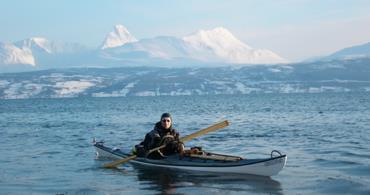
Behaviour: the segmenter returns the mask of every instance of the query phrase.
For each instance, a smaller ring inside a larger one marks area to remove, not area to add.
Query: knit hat
[[[161,115],[161,119],[166,118],[171,118],[172,121],[172,118],[170,113],[169,113],[164,113]]]

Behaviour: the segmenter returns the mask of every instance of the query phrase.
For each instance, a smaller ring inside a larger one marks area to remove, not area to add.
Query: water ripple
[[[36,193],[55,194],[59,193],[72,194],[120,194],[124,193],[137,194],[154,194],[161,193],[184,194],[233,194],[246,193],[269,194],[334,194],[338,193],[359,194],[370,194],[370,170],[370,133],[370,93],[332,94],[259,94],[228,96],[154,97],[48,99],[16,100],[0,100],[0,131],[2,154],[0,166],[5,168],[0,170],[0,186],[2,194],[19,194]],[[288,155],[288,163],[280,174],[271,178],[266,178],[232,175],[212,175],[193,173],[163,172],[152,172],[125,164],[120,170],[109,170],[100,168],[103,163],[110,162],[106,159],[96,159],[91,143],[93,137],[106,141],[106,145],[129,149],[143,139],[146,133],[151,130],[163,112],[172,112],[174,125],[182,135],[187,135],[220,121],[228,119],[232,125],[186,143],[187,146],[201,146],[208,151],[239,155],[247,158],[268,157],[272,149],[276,149]]]

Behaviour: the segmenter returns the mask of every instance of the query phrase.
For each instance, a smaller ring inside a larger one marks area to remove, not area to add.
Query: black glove
[[[179,135],[179,133],[176,133],[174,137],[175,139],[175,140],[179,141],[180,140]]]

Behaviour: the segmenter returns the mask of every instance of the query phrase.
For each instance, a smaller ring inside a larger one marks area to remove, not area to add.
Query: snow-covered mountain
[[[36,65],[34,57],[33,57],[31,49],[27,48],[19,48],[13,44],[11,43],[1,43],[0,41],[0,64],[12,65],[21,64],[29,65],[34,66]]]
[[[133,43],[129,43],[124,45],[120,47],[112,48],[106,51],[104,49],[103,52],[108,56],[113,57],[117,59],[126,59],[141,58],[139,59],[148,58],[170,59],[183,57],[187,57],[186,45],[182,40],[175,37],[163,36],[156,37],[149,39],[143,39],[139,41]]]
[[[326,57],[326,59],[348,59],[359,58],[370,57],[370,42],[368,42],[368,43],[360,45],[357,45],[355,46],[342,49]]]
[[[16,42],[15,45],[19,48],[28,49],[35,52],[40,52],[53,53],[52,49],[52,45],[50,41],[45,38],[41,37],[33,37],[31,38]]]
[[[52,54],[67,53],[77,53],[87,49],[85,47],[77,43],[67,43],[61,42],[51,41],[43,37],[30,37],[32,38],[22,40],[15,43],[15,44],[18,48],[27,49],[31,50],[33,54],[40,53]]]
[[[117,25],[114,27],[114,31],[110,32],[106,37],[101,47],[101,49],[104,49],[118,47],[131,42],[135,42],[138,40],[132,35],[131,35],[127,28],[122,25]]]
[[[221,27],[219,27],[211,30],[201,30],[194,34],[182,38],[191,50],[192,51],[191,56],[197,58],[204,59],[204,56],[198,54],[209,53],[213,53],[215,57],[217,57],[222,60],[230,63],[243,64],[260,64],[283,63],[288,61],[284,59],[271,51],[262,49],[254,49],[236,38],[233,34],[226,29]]]
[[[7,44],[2,44],[0,54],[0,66],[12,64],[31,65],[39,69],[74,67],[92,67],[143,66],[169,66],[174,67],[223,66],[233,64],[243,65],[258,64],[274,64],[287,62],[286,60],[269,50],[255,49],[249,46],[236,38],[231,32],[224,28],[220,27],[209,30],[201,30],[195,33],[181,38],[169,36],[159,36],[152,38],[138,40],[122,25],[116,25],[113,32],[108,33],[102,45],[97,49],[87,49],[79,44],[63,43],[52,41],[42,37],[34,37],[13,43]]]
[[[8,72],[29,71],[42,69],[55,68],[64,68],[73,66],[80,67],[83,62],[87,60],[84,59],[91,57],[85,55],[87,51],[87,48],[77,43],[67,43],[52,41],[42,37],[32,37],[13,43],[0,43],[0,72]]]
[[[210,30],[201,30],[191,35],[180,38],[165,36],[161,36],[149,39],[143,39],[136,42],[127,43],[119,47],[115,47],[104,53],[105,57],[119,60],[123,60],[139,54],[143,57],[167,59],[181,59],[198,60],[204,62],[231,63],[234,64],[269,64],[284,63],[288,61],[269,50],[258,49],[254,49],[239,40],[226,29],[221,27]]]

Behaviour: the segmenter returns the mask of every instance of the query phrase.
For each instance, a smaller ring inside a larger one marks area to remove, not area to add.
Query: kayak
[[[270,157],[258,159],[244,159],[240,157],[213,153],[203,151],[202,154],[192,154],[184,156],[180,156],[179,154],[170,155],[162,159],[151,159],[143,157],[139,157],[129,162],[135,165],[141,165],[147,167],[153,167],[193,171],[215,172],[220,173],[228,173],[247,174],[263,176],[270,176],[277,175],[282,170],[286,163],[287,159],[287,155],[282,155],[279,151],[273,150]],[[133,155],[127,152],[123,152],[121,149],[106,147],[103,142],[94,142],[93,144],[96,150],[96,154],[98,158],[121,159]]]

